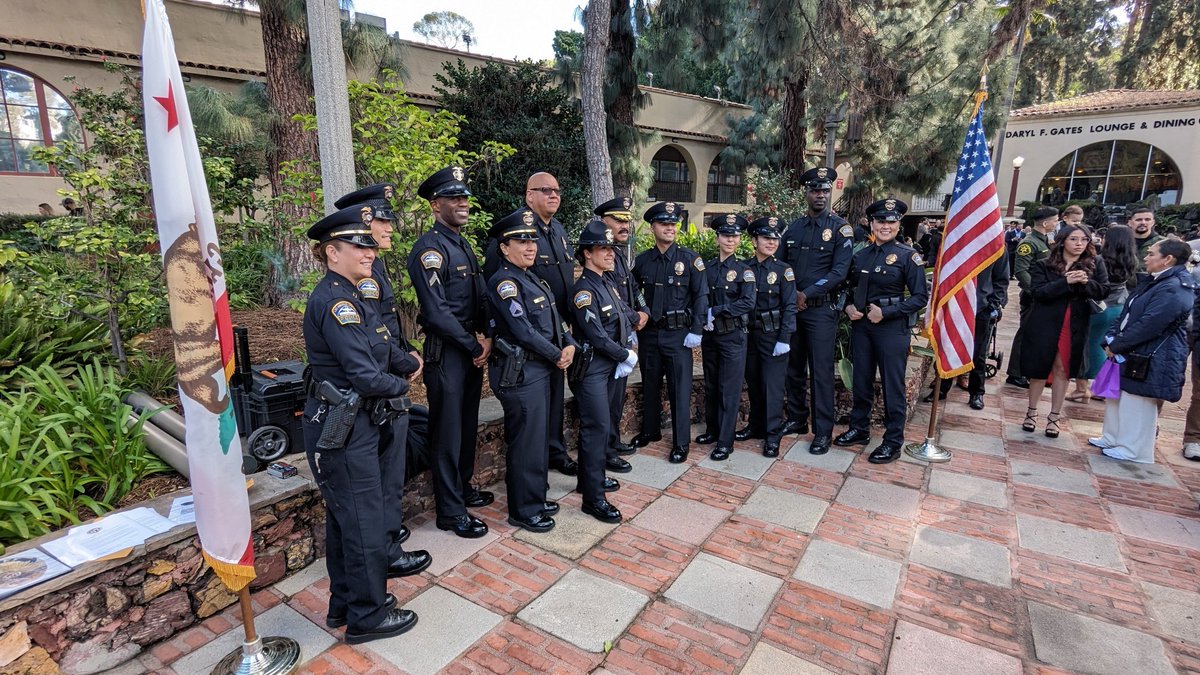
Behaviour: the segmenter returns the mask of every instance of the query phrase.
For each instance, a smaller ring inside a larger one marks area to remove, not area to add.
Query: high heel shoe
[[[1052,438],[1058,438],[1060,433],[1059,426],[1060,413],[1051,411],[1047,417],[1047,425],[1044,431],[1045,436]]]
[[[1021,426],[1022,429],[1027,432],[1034,432],[1036,428],[1037,408],[1028,408],[1024,421]]]

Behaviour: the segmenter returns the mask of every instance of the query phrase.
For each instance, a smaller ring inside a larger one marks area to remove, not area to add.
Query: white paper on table
[[[177,525],[191,523],[195,522],[194,496],[190,496],[179,497],[174,500],[171,506],[168,518],[173,524]]]
[[[4,598],[25,589],[66,573],[71,569],[40,550],[34,548],[0,558],[0,598]]]
[[[66,565],[73,567],[143,543],[148,538],[169,530],[174,524],[147,506],[125,512],[115,513],[96,521],[71,528],[68,535],[45,543],[40,547]]]

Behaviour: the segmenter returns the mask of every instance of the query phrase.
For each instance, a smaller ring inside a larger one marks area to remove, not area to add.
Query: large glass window
[[[731,204],[741,203],[743,192],[742,179],[740,174],[729,171],[720,166],[719,158],[713,160],[708,172],[707,201],[710,203]]]
[[[652,160],[651,165],[654,181],[647,196],[654,201],[667,201],[688,202],[692,201],[692,184],[687,163],[681,152],[671,145],[667,145],[658,151]]]
[[[58,140],[80,137],[80,126],[73,109],[62,95],[43,81],[23,72],[7,68],[0,68],[0,173],[33,174],[51,174],[50,168],[32,157],[33,147],[53,145]]]
[[[1117,140],[1091,144],[1067,155],[1054,164],[1043,178],[1039,186],[1037,199],[1045,204],[1058,205],[1070,200],[1092,200],[1103,204],[1120,205],[1141,201],[1153,195],[1161,195],[1163,205],[1178,203],[1181,186],[1181,178],[1177,167],[1167,154],[1160,149],[1145,143],[1126,140]]]

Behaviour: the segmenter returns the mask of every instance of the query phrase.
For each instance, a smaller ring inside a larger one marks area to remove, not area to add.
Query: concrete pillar
[[[354,170],[345,60],[342,41],[340,8],[337,0],[307,0],[307,16],[312,62],[318,139],[325,213],[334,211],[333,203],[337,198],[357,188]]]

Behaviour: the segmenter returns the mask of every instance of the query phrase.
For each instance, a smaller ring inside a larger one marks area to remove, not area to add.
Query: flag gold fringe
[[[229,563],[212,558],[207,552],[202,550],[203,559],[211,566],[218,577],[232,592],[238,592],[257,577],[253,566],[233,563]]]

